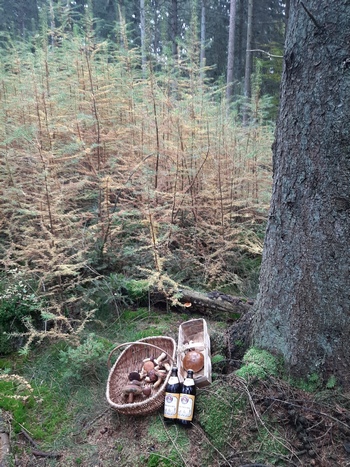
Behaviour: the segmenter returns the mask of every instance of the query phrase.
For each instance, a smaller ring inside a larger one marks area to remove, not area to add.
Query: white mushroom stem
[[[160,376],[158,376],[158,378],[156,382],[155,382],[153,386],[155,389],[159,387],[161,384],[163,380],[164,379]]]
[[[143,368],[142,367],[140,374],[140,379],[146,378],[144,377],[147,376],[147,371]]]
[[[155,365],[159,365],[159,363],[165,359],[167,355],[165,352],[162,352],[160,356],[155,359],[154,360]]]

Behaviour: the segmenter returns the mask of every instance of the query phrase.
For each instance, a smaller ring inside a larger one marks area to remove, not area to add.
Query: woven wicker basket
[[[165,352],[172,364],[175,360],[176,346],[174,339],[163,336],[156,337],[150,337],[131,343],[126,343],[116,346],[110,353],[108,359],[109,377],[108,375],[106,394],[108,403],[118,412],[129,415],[140,415],[149,414],[156,411],[163,405],[165,390],[170,375],[169,371],[164,382],[156,389],[152,389],[152,393],[149,397],[141,396],[132,403],[128,403],[122,392],[123,388],[128,383],[128,376],[131,371],[140,370],[143,359],[155,354]],[[114,364],[111,369],[111,357],[117,349],[127,346],[121,353]]]

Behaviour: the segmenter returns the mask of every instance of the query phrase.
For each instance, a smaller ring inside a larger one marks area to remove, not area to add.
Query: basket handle
[[[114,348],[109,354],[107,363],[108,369],[109,371],[111,368],[111,364],[110,360],[114,352],[120,348],[124,346],[137,345],[144,345],[152,347],[162,352],[164,352],[171,361],[174,362],[174,358],[169,355],[169,353],[157,346],[156,345],[145,342],[141,342],[135,341],[137,342],[130,342],[121,344]]]

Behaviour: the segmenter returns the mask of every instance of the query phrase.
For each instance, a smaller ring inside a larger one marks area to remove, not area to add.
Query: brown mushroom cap
[[[152,369],[152,370],[148,372],[148,375],[147,375],[150,381],[150,382],[154,382],[157,381],[158,377],[155,371],[155,370]]]
[[[122,391],[125,396],[128,396],[128,402],[131,403],[133,402],[134,398],[134,396],[140,395],[142,392],[142,387],[136,384],[132,384],[130,383],[125,386]]]
[[[148,373],[149,371],[153,370],[155,365],[154,364],[151,360],[147,361],[146,361],[143,366],[144,370]]]
[[[192,369],[195,373],[200,371],[204,366],[204,358],[203,354],[194,350],[190,350],[192,351],[187,352],[183,359],[183,366],[185,370],[187,370]]]
[[[146,397],[150,396],[152,389],[150,385],[146,385],[143,389],[143,393]]]
[[[134,380],[140,381],[140,376],[139,372],[135,371],[134,371],[130,372],[130,373],[128,377],[129,381],[136,381]]]

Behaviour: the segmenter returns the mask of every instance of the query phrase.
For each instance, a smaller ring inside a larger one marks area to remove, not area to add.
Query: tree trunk
[[[171,7],[170,28],[170,35],[172,46],[172,56],[173,56],[175,60],[177,60],[178,50],[178,0],[171,0]]]
[[[232,101],[233,93],[234,62],[235,38],[236,9],[236,0],[230,0],[230,13],[229,32],[228,47],[227,70],[227,78],[226,97],[228,105]]]
[[[289,19],[290,4],[290,0],[286,0],[285,7],[285,37],[286,35]]]
[[[251,84],[252,62],[252,54],[251,50],[252,38],[253,9],[253,0],[248,0],[248,10],[247,31],[246,54],[245,70],[244,89],[244,97],[243,120],[243,124],[246,125],[248,121],[249,109],[249,102],[251,95]]]
[[[141,52],[142,58],[141,56],[143,78],[147,77],[146,76],[146,23],[145,16],[146,18],[145,11],[145,0],[140,0],[140,23],[141,45]]]
[[[339,382],[350,387],[350,347],[348,342],[350,333],[350,250],[349,246],[350,232],[350,73],[349,30],[350,10],[348,1],[309,0],[304,4],[298,1],[291,2],[289,24],[287,33],[280,110],[274,147],[274,178],[272,199],[265,241],[260,281],[260,292],[257,302],[253,328],[253,338],[256,345],[283,355],[287,367],[293,376],[306,377],[314,372],[326,379],[334,374]]]
[[[206,0],[202,0],[201,3],[201,27],[200,48],[200,78],[202,83],[203,83],[205,74],[204,67],[205,69],[205,64],[206,34]]]

